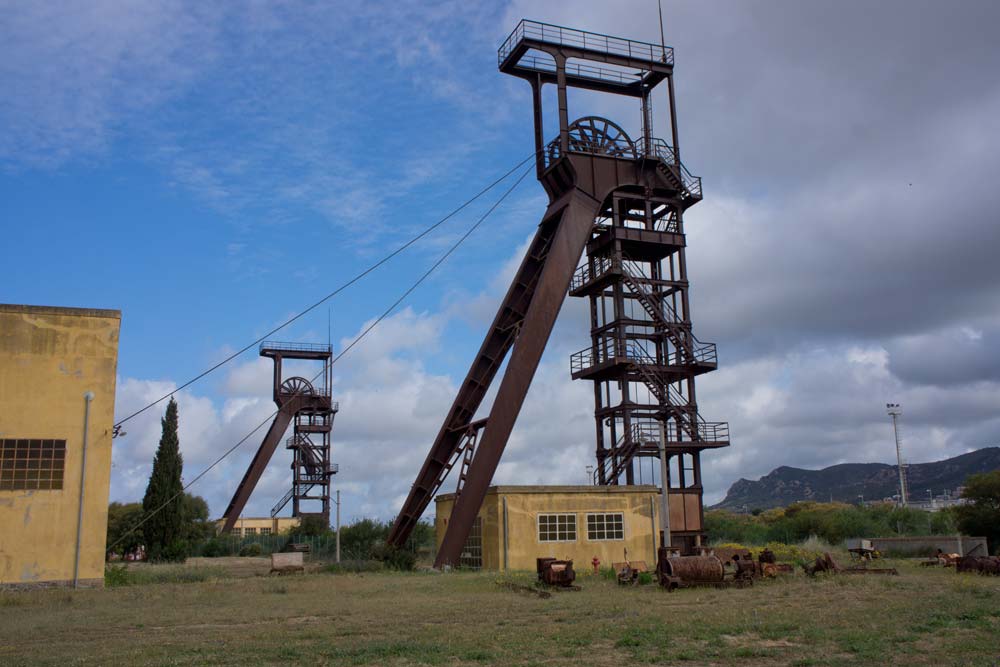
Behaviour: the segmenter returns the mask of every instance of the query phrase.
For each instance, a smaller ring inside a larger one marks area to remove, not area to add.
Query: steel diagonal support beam
[[[526,314],[472,463],[461,496],[457,497],[434,567],[458,564],[462,549],[483,501],[530,385],[560,309],[566,297],[570,281],[590,234],[601,203],[579,190],[574,190],[550,206],[545,219],[556,224],[550,250],[544,260],[538,283]]]
[[[388,543],[402,547],[455,462],[457,452],[477,410],[504,359],[517,336],[532,298],[553,239],[558,220],[551,220],[547,216],[539,227],[473,363],[390,532]]]
[[[237,521],[255,487],[269,462],[301,403],[300,399],[292,398],[283,404],[276,415],[263,441],[238,487],[224,515],[225,522],[222,529],[222,533],[228,533]]]

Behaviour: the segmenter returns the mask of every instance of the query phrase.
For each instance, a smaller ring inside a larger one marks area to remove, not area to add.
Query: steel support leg
[[[228,533],[236,523],[256,485],[298,409],[300,401],[293,399],[288,401],[280,408],[252,462],[239,485],[223,517],[225,522],[221,532]]]
[[[522,324],[475,456],[470,466],[462,494],[456,501],[435,563],[436,567],[458,564],[462,549],[482,504],[551,332],[568,290],[571,278],[591,233],[601,203],[578,190],[574,191],[552,205],[546,215],[547,220],[555,212],[559,217],[550,249],[543,263],[542,272]]]

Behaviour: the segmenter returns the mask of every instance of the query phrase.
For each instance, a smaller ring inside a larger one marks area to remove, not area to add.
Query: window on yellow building
[[[260,528],[260,533],[262,536],[271,535],[273,529],[269,528]]]
[[[239,528],[234,528],[232,529],[231,530],[231,535],[235,537],[241,537],[241,529]]]
[[[587,516],[587,539],[593,541],[616,540],[624,540],[623,513],[589,513]]]
[[[257,531],[257,529],[252,527],[249,527],[244,529],[244,535],[247,536],[251,536],[256,535]]]
[[[0,490],[61,490],[63,486],[63,477],[65,465],[66,441],[47,439],[0,439]]]
[[[538,514],[538,538],[540,542],[576,541],[576,514]]]

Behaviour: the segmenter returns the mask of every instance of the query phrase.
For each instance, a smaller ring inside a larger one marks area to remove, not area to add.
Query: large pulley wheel
[[[569,127],[569,151],[636,159],[638,155],[634,144],[627,134],[620,126],[605,118],[593,116],[588,116],[576,120]]]
[[[286,379],[281,385],[281,393],[295,395],[313,395],[315,392],[313,385],[307,379],[297,376]]]

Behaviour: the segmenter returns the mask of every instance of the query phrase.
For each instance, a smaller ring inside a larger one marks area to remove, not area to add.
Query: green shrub
[[[340,563],[332,563],[322,568],[322,572],[337,574],[351,573],[372,572],[377,572],[384,569],[383,563],[379,561],[369,560],[347,560]]]
[[[201,556],[209,558],[223,557],[229,555],[230,551],[230,545],[228,540],[217,538],[211,538],[204,543],[201,549]]]
[[[410,571],[414,569],[416,562],[416,554],[408,549],[401,549],[391,545],[381,543],[374,546],[371,550],[371,559],[382,562],[387,569],[402,571]]]
[[[174,540],[164,549],[156,560],[165,562],[176,563],[181,563],[185,561],[189,552],[189,546],[187,540]]]
[[[262,555],[262,546],[258,543],[254,542],[243,545],[239,552],[239,556],[244,557],[256,557]]]
[[[105,587],[114,587],[127,585],[130,583],[127,565],[107,565],[105,571]]]

